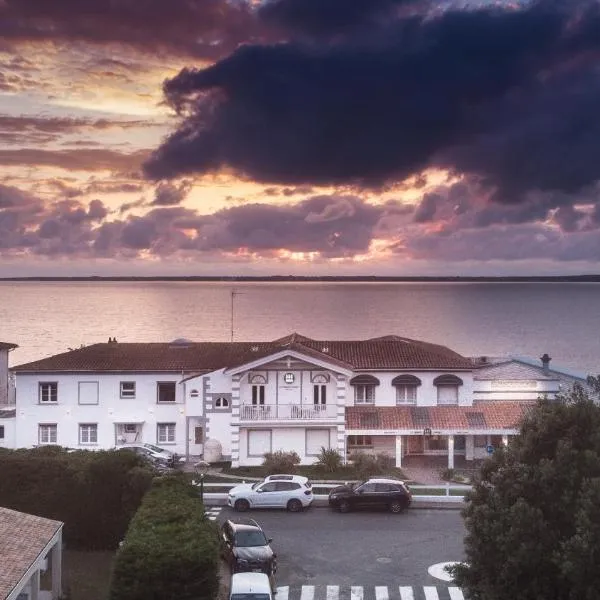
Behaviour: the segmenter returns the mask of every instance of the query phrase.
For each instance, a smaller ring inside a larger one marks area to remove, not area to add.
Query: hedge
[[[196,489],[183,477],[174,475],[156,479],[131,523],[124,541],[115,558],[109,596],[109,600],[213,600],[217,595],[219,587],[219,551],[216,525],[207,519]]]
[[[42,447],[29,450],[14,450],[0,453],[0,505],[9,508],[65,522],[63,538],[68,548],[86,550],[108,550],[116,548],[125,535],[129,523],[151,483],[152,475],[141,458],[132,452],[114,451],[81,451],[69,452],[59,447]]]

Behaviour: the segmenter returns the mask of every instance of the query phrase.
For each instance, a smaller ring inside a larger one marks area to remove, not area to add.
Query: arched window
[[[458,376],[451,374],[444,374],[437,377],[433,380],[433,384],[437,387],[438,393],[438,405],[458,404],[459,391],[459,386],[463,385],[463,381]]]
[[[391,383],[396,389],[396,405],[415,404],[417,400],[417,389],[421,384],[421,380],[416,376],[408,374],[403,374],[394,378]]]
[[[229,398],[225,397],[220,396],[222,397],[217,397],[214,404],[215,408],[228,408],[229,406]]]
[[[261,374],[250,374],[249,377],[249,383],[255,385],[264,385],[268,382],[265,376]]]
[[[190,392],[190,396],[191,398],[195,398],[199,397],[199,391],[196,389],[192,389]]]

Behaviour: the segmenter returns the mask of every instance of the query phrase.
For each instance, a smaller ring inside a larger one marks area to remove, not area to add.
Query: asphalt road
[[[267,536],[273,539],[272,546],[278,556],[277,586],[315,585],[358,586],[416,586],[441,585],[441,581],[428,574],[428,567],[437,563],[463,560],[463,538],[465,531],[459,510],[410,510],[397,516],[386,512],[354,512],[342,514],[323,508],[313,507],[304,512],[295,514],[272,510],[254,510],[242,515],[225,506],[217,519],[221,522],[227,518],[252,517],[260,523]]]

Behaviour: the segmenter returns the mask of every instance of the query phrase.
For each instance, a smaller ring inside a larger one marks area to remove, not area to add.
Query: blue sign
[[[494,451],[494,446],[490,445],[489,444],[486,448],[488,454],[492,454]]]

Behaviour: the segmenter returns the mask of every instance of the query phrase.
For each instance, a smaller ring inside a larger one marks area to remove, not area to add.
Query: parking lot
[[[253,518],[262,526],[267,536],[273,539],[272,546],[278,556],[278,569],[276,581],[280,591],[276,600],[422,600],[454,600],[463,597],[451,583],[434,577],[428,573],[428,568],[435,564],[462,560],[464,528],[459,511],[450,510],[411,510],[399,515],[382,512],[354,512],[342,514],[323,508],[313,507],[304,512],[292,514],[282,510],[252,510],[242,515],[224,506],[216,516],[219,523],[229,518]]]

